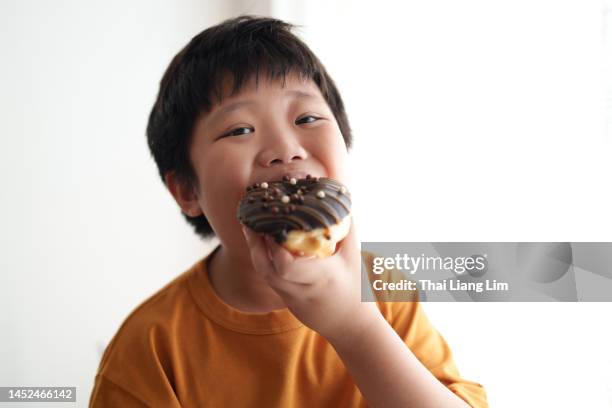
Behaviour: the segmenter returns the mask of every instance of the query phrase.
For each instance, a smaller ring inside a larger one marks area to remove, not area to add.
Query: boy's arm
[[[437,332],[426,323],[421,328],[410,324],[412,331],[408,337],[416,336],[417,344],[413,345],[430,356],[422,358],[436,367],[426,367],[412,351],[380,313],[374,304],[364,304],[365,311],[359,321],[352,322],[341,337],[328,339],[346,366],[364,397],[372,407],[469,407],[488,407],[484,391],[479,384],[466,382],[480,388],[481,396],[475,395],[471,398],[455,387],[452,392],[450,388],[459,384],[443,384],[459,378],[448,348]],[[428,323],[420,308],[419,303],[415,303],[412,309],[423,316],[413,316],[409,321]],[[431,371],[436,371],[441,378],[437,378]],[[467,399],[471,405],[466,404]]]
[[[349,232],[334,255],[324,258],[307,258],[295,257],[268,236],[260,236],[244,227],[243,231],[255,270],[279,295],[292,313],[303,323],[329,340],[353,376],[356,383],[367,401],[375,407],[469,407],[451,387],[453,381],[441,382],[448,374],[433,371],[454,368],[448,347],[442,347],[441,336],[431,327],[426,325],[423,313],[411,315],[420,310],[418,301],[414,306],[399,314],[396,323],[409,325],[399,330],[397,324],[389,325],[374,303],[361,302],[361,253],[353,222]],[[423,351],[432,353],[435,357],[423,359]],[[411,336],[417,339],[417,343],[403,342]],[[439,355],[442,361],[438,364]]]

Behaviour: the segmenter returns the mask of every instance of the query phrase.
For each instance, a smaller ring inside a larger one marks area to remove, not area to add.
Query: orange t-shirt
[[[207,267],[208,255],[136,308],[126,319],[104,352],[96,377],[89,407],[354,407],[368,406],[332,346],[321,335],[305,326],[287,309],[261,314],[243,312],[230,307],[219,298],[210,283]],[[443,384],[473,407],[487,407],[486,394],[481,384],[460,378],[447,343],[429,322],[419,302],[376,302],[382,314],[416,356]]]

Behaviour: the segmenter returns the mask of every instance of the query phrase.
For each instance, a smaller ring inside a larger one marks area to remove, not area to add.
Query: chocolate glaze
[[[246,192],[237,209],[237,217],[241,223],[256,232],[271,235],[279,245],[286,240],[288,232],[295,230],[309,231],[316,228],[327,228],[340,223],[342,219],[350,213],[351,205],[350,194],[344,185],[336,180],[323,177],[318,178],[309,176],[296,180],[296,184],[291,184],[289,177],[284,177],[282,181],[267,182],[267,188],[261,187],[262,182],[247,187]],[[320,191],[324,191],[324,198],[316,196]],[[289,196],[288,202],[282,202],[283,196]]]

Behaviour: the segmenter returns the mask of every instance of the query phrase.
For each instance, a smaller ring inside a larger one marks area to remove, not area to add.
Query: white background
[[[0,152],[2,201],[0,215],[0,386],[78,386],[78,406],[86,406],[101,352],[131,309],[203,256],[212,247],[196,238],[161,183],[145,142],[145,125],[163,72],[173,55],[202,29],[243,12],[270,14],[304,25],[299,33],[321,58],[343,94],[356,141],[352,156],[355,219],[362,241],[612,241],[611,159],[610,94],[612,5],[599,1],[569,0],[360,2],[338,1],[157,1],[53,2],[13,0],[0,2],[2,64],[0,68]],[[507,303],[503,304],[425,303],[430,318],[449,343],[462,376],[484,383],[493,407],[612,407],[611,303]]]

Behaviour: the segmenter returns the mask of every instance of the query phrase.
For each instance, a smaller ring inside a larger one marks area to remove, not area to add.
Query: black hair
[[[199,33],[172,59],[161,80],[158,96],[150,113],[146,131],[149,149],[157,165],[163,182],[170,171],[181,180],[197,187],[197,178],[189,158],[189,151],[194,124],[201,113],[210,111],[214,104],[222,101],[224,79],[233,78],[232,94],[239,92],[242,86],[253,76],[257,79],[260,71],[267,71],[269,79],[282,79],[284,84],[286,74],[296,71],[302,78],[314,80],[334,115],[348,150],[352,143],[351,130],[340,93],[323,65],[306,44],[290,31],[297,26],[274,18],[243,15],[238,17],[226,20]],[[216,235],[204,214],[193,218],[183,214],[188,222],[193,225],[197,234],[204,238],[211,238]]]

